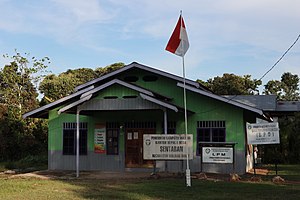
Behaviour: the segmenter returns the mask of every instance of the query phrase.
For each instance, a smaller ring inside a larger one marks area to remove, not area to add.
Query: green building
[[[79,86],[75,89],[75,93],[27,113],[23,117],[45,118],[49,120],[48,157],[48,169],[53,170],[75,170],[77,165],[82,170],[121,171],[152,171],[155,167],[156,171],[164,171],[177,172],[185,170],[185,161],[177,160],[143,160],[143,134],[185,134],[184,100],[183,95],[184,81],[181,77],[134,62],[120,69]],[[238,173],[243,174],[248,170],[250,162],[248,158],[251,154],[246,141],[246,122],[255,123],[256,118],[266,119],[262,110],[237,101],[233,99],[216,95],[200,84],[194,81],[186,79],[186,85],[188,133],[193,135],[193,155],[189,163],[192,172]],[[233,163],[202,163],[202,146],[233,146]],[[78,162],[76,165],[76,147],[77,119],[79,123],[79,155]]]

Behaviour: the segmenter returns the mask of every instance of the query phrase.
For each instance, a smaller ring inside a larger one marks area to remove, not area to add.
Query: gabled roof
[[[238,102],[249,105],[249,106],[254,107],[261,109],[265,111],[275,111],[276,109],[276,95],[225,95],[226,98],[231,99]]]
[[[252,107],[246,104],[241,103],[228,98],[223,97],[212,93],[210,93],[206,91],[201,90],[197,88],[186,85],[185,88],[190,91],[206,96],[222,102],[230,104],[243,109],[248,110],[252,112],[254,112],[260,115],[265,117],[263,112],[264,111],[258,108]],[[178,86],[183,88],[185,86],[181,83],[177,83],[177,87]]]
[[[134,68],[142,69],[142,70],[146,71],[159,75],[181,82],[183,82],[183,78],[179,76],[162,71],[145,65],[140,64],[136,62],[132,62],[132,63],[121,68],[117,70],[107,74],[88,82],[78,86],[75,89],[75,91],[78,91],[83,89],[89,86],[97,83],[121,73]],[[186,84],[191,85],[195,87],[203,89],[208,91],[208,89],[204,86],[195,81],[194,81],[187,79],[186,80]]]
[[[112,85],[117,84],[118,84],[136,91],[140,93],[141,97],[147,100],[152,102],[170,109],[175,110],[173,105],[169,104],[165,102],[165,103],[161,100],[159,98],[163,97],[163,99],[169,99],[169,98],[138,86],[123,81],[116,79],[114,79],[110,81],[99,86],[95,88],[91,86],[56,101],[36,109],[26,113],[23,116],[23,118],[32,117],[37,117],[46,118],[49,110],[53,109],[55,108],[66,104],[68,103],[70,104],[59,111],[62,112],[87,101],[94,95],[98,92]]]
[[[52,109],[60,106],[65,104],[69,102],[73,102],[75,100],[79,99],[80,95],[81,95],[90,90],[94,88],[93,87],[89,87],[82,90],[67,96],[53,102],[38,108],[28,112],[23,115],[23,118],[31,117],[31,116],[43,118],[47,118],[48,114],[48,111]]]
[[[49,110],[62,106],[66,106],[59,111],[63,112],[90,100],[90,99],[100,91],[114,84],[118,84],[131,89],[137,91],[143,99],[165,108],[173,110],[177,112],[178,108],[183,109],[169,102],[170,98],[149,90],[133,84],[117,79],[116,75],[131,69],[136,68],[140,69],[172,79],[177,81],[177,86],[184,87],[183,78],[169,73],[145,66],[135,62],[134,62],[122,68],[79,86],[76,88],[77,92],[62,98],[56,101],[36,109],[24,114],[22,118],[30,117],[34,117],[47,118]],[[232,100],[233,99],[223,97],[212,93],[203,86],[197,82],[186,79],[186,89],[190,91],[195,92],[200,94],[238,107],[258,114],[264,116],[262,109],[256,108],[240,102]]]

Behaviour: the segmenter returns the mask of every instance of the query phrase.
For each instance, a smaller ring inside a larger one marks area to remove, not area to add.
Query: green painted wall
[[[226,141],[231,142],[237,142],[236,149],[241,150],[245,148],[245,132],[244,128],[243,109],[238,108],[234,106],[206,97],[200,95],[189,91],[187,91],[187,109],[196,113],[188,118],[188,132],[194,134],[194,149],[196,146],[196,135],[197,121],[204,120],[226,120]],[[184,107],[183,98],[183,89],[176,86],[177,81],[163,77],[158,77],[157,81],[153,82],[146,82],[142,80],[145,75],[154,75],[148,72],[144,73],[138,69],[135,70],[131,71],[130,76],[135,76],[139,78],[137,82],[133,83],[140,86],[164,95],[173,98],[171,102],[172,103],[179,106],[183,108]],[[184,113],[177,113],[174,119],[178,119],[177,128],[178,133],[185,133],[184,124]],[[118,77],[121,79],[125,77],[126,75]],[[250,117],[256,119],[254,115]]]
[[[245,147],[245,141],[244,118],[243,110],[225,103],[187,91],[187,108],[196,114],[188,115],[188,132],[194,134],[194,150],[196,146],[197,137],[196,139],[197,121],[204,120],[226,120],[226,142],[237,142],[236,148],[242,151]],[[80,116],[80,122],[88,122],[88,150],[92,151],[94,147],[94,133],[95,123],[116,122],[120,122],[121,124],[127,121],[155,121],[157,125],[157,133],[162,133],[163,112],[159,110],[157,111],[125,111],[103,112],[96,112],[96,110],[92,116]],[[154,82],[146,82],[142,79],[144,75],[151,75],[151,73],[144,73],[140,70],[130,70],[130,76],[137,76],[139,81],[132,83],[166,96],[173,98],[171,102],[183,108],[183,89],[176,86],[178,82],[164,77],[158,77],[158,80]],[[62,126],[64,122],[76,122],[76,115],[64,114],[58,115],[57,112],[58,108],[49,112],[49,150],[62,150]],[[124,96],[130,96],[134,95],[138,96],[138,92],[132,90],[122,86],[114,85],[101,91],[96,98],[101,99],[107,96],[116,96],[120,98]],[[175,113],[174,111],[168,111],[168,121],[177,121],[177,133],[184,133],[184,113],[182,112]],[[124,130],[121,128],[120,137],[120,151],[124,151]],[[121,73],[119,79],[123,80],[126,75]]]

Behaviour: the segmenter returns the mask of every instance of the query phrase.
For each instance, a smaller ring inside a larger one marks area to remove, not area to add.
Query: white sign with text
[[[186,134],[188,135],[182,134],[144,134],[143,137],[143,156],[145,160],[184,160],[187,158],[187,154],[189,159],[193,159],[193,135],[191,134]]]
[[[253,124],[247,123],[246,126],[247,132],[247,136],[248,144],[278,144],[280,143],[279,132],[279,127],[278,122],[273,122],[275,123],[257,123]]]
[[[233,147],[202,147],[202,162],[205,163],[233,163]]]

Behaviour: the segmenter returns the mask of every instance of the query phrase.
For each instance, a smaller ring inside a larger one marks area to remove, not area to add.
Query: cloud
[[[299,27],[300,14],[298,10],[300,6],[300,1],[290,0],[246,0],[242,1],[234,0],[220,0],[216,1],[202,0],[142,0],[59,0],[37,1],[30,4],[20,3],[16,1],[0,0],[0,30],[14,34],[18,36],[26,34],[39,37],[65,47],[82,49],[96,53],[100,52],[106,55],[120,57],[125,60],[131,58],[138,59],[142,62],[154,66],[177,66],[178,59],[171,56],[165,56],[164,48],[177,22],[180,10],[182,10],[187,29],[190,42],[190,47],[186,60],[189,68],[196,71],[194,74],[220,74],[220,66],[231,65],[224,70],[242,72],[236,69],[243,68],[244,73],[263,73],[266,68],[274,63],[291,44],[300,32]],[[283,60],[282,64],[284,69],[291,69],[294,64],[299,62],[299,43],[292,50],[288,61]],[[180,69],[175,71],[181,73]]]
[[[106,8],[105,7],[101,5],[100,1],[94,0],[85,1],[79,0],[51,0],[56,4],[55,6],[60,12],[60,14],[70,18],[74,19],[80,23],[93,22],[104,22],[109,20],[114,17],[113,10],[106,10]]]

